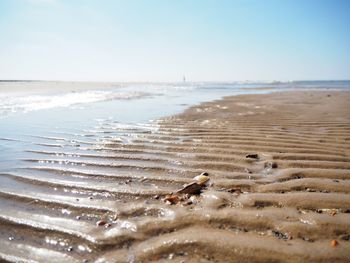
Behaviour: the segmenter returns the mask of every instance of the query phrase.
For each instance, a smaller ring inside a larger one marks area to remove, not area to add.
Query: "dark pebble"
[[[96,222],[96,225],[99,226],[103,226],[107,224],[107,222],[103,220],[100,220]]]
[[[275,169],[278,168],[278,164],[274,162],[273,162],[271,166],[274,170]]]
[[[350,239],[350,234],[346,234],[348,235],[343,235],[340,237],[342,240],[346,240],[349,241]]]
[[[276,237],[280,239],[288,240],[289,239],[288,235],[283,233],[279,231],[273,230],[272,232],[275,236]]]
[[[257,154],[248,154],[244,157],[254,159],[259,159],[259,155]]]
[[[278,167],[278,164],[274,162],[266,162],[264,165],[265,168],[273,168],[274,169]]]

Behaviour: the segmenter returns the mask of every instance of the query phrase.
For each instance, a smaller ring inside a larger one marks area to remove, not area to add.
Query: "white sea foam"
[[[27,96],[5,97],[0,97],[0,116],[4,116],[8,115],[12,113],[21,112],[26,112],[59,107],[73,107],[84,104],[102,101],[116,100],[135,99],[147,96],[149,94],[145,92],[131,91],[126,92],[104,91],[86,91],[82,92],[73,92],[61,94],[51,95],[31,95]]]

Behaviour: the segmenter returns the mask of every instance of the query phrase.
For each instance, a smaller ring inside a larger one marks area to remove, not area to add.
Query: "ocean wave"
[[[136,99],[144,97],[150,94],[145,92],[131,91],[126,92],[104,91],[85,91],[83,92],[73,92],[61,94],[49,95],[36,95],[13,97],[2,97],[0,101],[0,116],[6,116],[12,113],[23,112],[27,112],[39,110],[46,109],[61,107],[74,107],[78,105],[103,101],[118,100],[125,100]]]

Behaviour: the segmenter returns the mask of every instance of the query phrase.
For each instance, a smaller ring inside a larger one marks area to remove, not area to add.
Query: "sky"
[[[350,79],[350,1],[342,0],[167,0],[0,0],[0,79],[90,81],[181,81],[184,75],[190,81],[198,81],[319,80],[339,80]]]

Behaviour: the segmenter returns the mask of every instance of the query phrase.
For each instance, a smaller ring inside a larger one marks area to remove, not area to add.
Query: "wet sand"
[[[10,261],[31,260],[45,262],[49,257],[51,262],[156,262],[347,262],[350,255],[350,92],[338,91],[294,91],[259,95],[240,95],[192,107],[181,114],[160,120],[154,125],[119,128],[120,137],[91,144],[84,137],[75,139],[77,149],[84,147],[90,152],[75,155],[53,144],[47,144],[47,150],[33,150],[41,157],[25,160],[32,166],[1,176],[0,207],[0,257]],[[210,180],[198,195],[175,193],[202,171],[208,173]],[[63,134],[61,138],[45,138],[49,140],[66,142]],[[103,129],[107,135],[112,129],[107,123]]]

